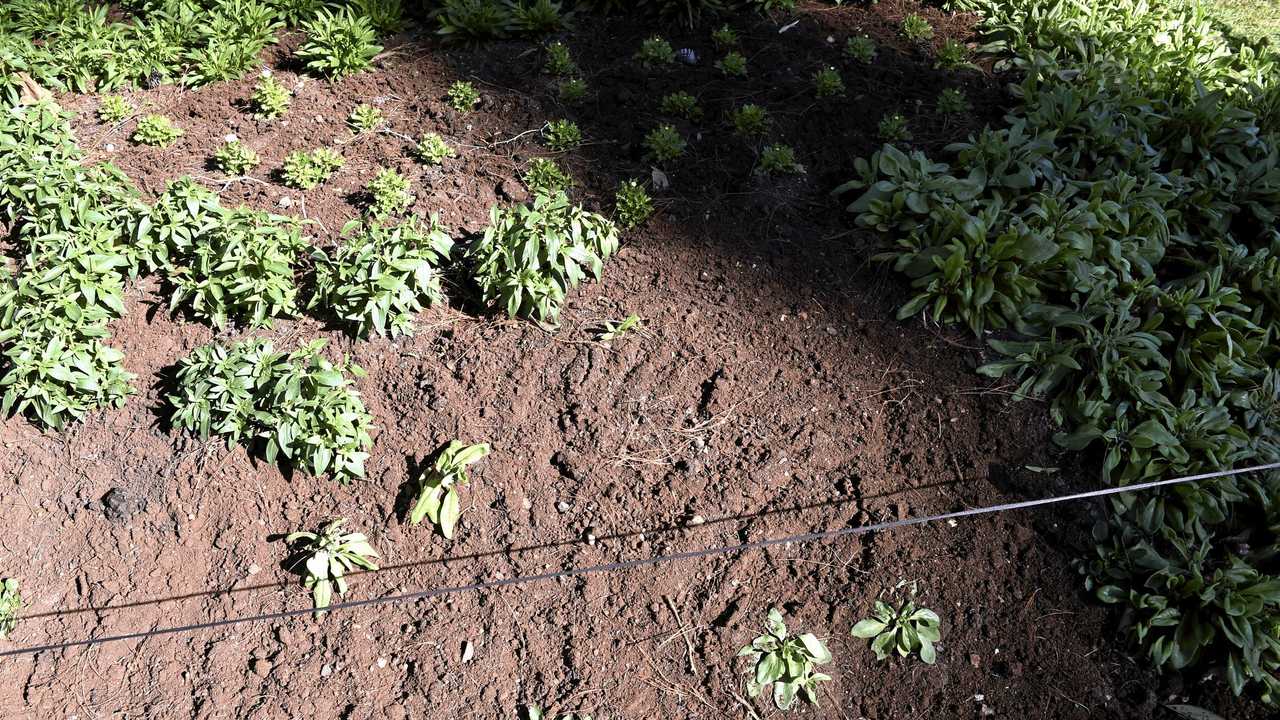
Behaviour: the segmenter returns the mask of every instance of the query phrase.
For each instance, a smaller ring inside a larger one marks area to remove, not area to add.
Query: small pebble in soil
[[[329,677],[333,672],[332,668],[329,664],[325,664],[322,668],[320,673],[322,677]]]
[[[556,507],[559,512],[564,513],[569,511],[570,506],[566,501],[561,501],[557,503]]]
[[[706,521],[704,517],[700,515],[694,515],[689,520],[688,524],[692,526],[698,526],[704,524]]]
[[[258,574],[261,572],[261,568],[256,564],[252,564],[248,567],[247,572],[249,576],[253,576]]]

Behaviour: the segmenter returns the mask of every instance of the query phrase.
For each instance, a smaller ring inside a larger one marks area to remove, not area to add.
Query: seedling
[[[909,40],[918,43],[932,39],[934,35],[934,30],[930,23],[919,14],[913,13],[904,18],[902,22],[901,29],[903,36]]]
[[[516,29],[512,11],[515,3],[507,3],[500,0],[443,0],[434,14],[439,27],[437,33],[449,41],[470,41],[477,42],[506,37]]]
[[[456,153],[438,133],[428,132],[422,136],[415,149],[416,156],[428,165],[441,165],[446,160],[456,157]]]
[[[512,24],[518,32],[526,35],[543,36],[562,31],[571,26],[573,11],[564,12],[562,8],[563,3],[556,0],[525,0],[521,2],[509,4],[512,14]]]
[[[228,140],[214,152],[214,163],[216,167],[228,175],[237,176],[244,176],[261,162],[258,154],[238,140]]]
[[[937,614],[926,608],[917,608],[912,599],[906,599],[897,609],[882,601],[876,600],[873,617],[862,620],[852,627],[851,633],[853,637],[872,640],[871,647],[878,660],[883,661],[896,651],[899,656],[906,657],[914,653],[927,664],[933,665],[937,659],[934,644],[940,640],[940,620]]]
[[[346,163],[343,157],[335,151],[328,148],[318,148],[310,152],[296,151],[286,156],[281,172],[282,177],[287,185],[304,190],[310,190],[324,182]]]
[[[670,162],[683,155],[688,144],[672,125],[660,125],[649,132],[644,139],[644,145],[648,152],[649,157],[660,163]]]
[[[627,229],[632,229],[646,222],[653,212],[652,200],[642,185],[633,179],[621,183],[617,189],[615,201],[615,212],[618,224]]]
[[[635,55],[635,59],[646,69],[650,69],[666,65],[672,65],[675,61],[675,52],[670,43],[661,37],[654,36],[643,41],[640,48]]]
[[[561,81],[558,86],[558,93],[561,101],[571,105],[575,105],[583,101],[587,95],[588,89],[587,83],[583,80],[579,78],[569,78]]]
[[[576,123],[566,119],[558,119],[550,122],[544,127],[543,132],[544,143],[551,149],[560,152],[572,150],[581,144],[583,140],[582,134]]]
[[[737,46],[739,39],[737,33],[728,24],[724,24],[719,28],[713,31],[711,36],[714,44],[719,48],[725,49]]]
[[[377,217],[384,217],[402,212],[413,202],[414,197],[409,191],[410,186],[409,181],[392,168],[385,168],[380,170],[366,188],[372,200],[370,210]]]
[[[372,547],[363,533],[343,533],[344,518],[337,518],[324,525],[319,533],[302,531],[289,534],[286,538],[286,543],[296,548],[305,562],[304,587],[312,591],[316,617],[320,617],[330,605],[335,595],[345,594],[349,586],[345,575],[355,569],[378,570],[376,561],[380,556]]]
[[[153,114],[145,116],[139,120],[131,138],[134,143],[162,147],[167,147],[185,134],[183,130],[173,125],[167,116]]]
[[[737,653],[737,657],[749,657],[753,659],[751,678],[747,683],[747,694],[753,698],[759,697],[768,686],[772,685],[772,695],[775,705],[781,710],[790,710],[798,696],[817,706],[819,683],[832,679],[827,675],[816,671],[816,667],[830,663],[833,657],[824,643],[811,633],[790,637],[781,613],[775,608],[771,608],[765,625],[767,632],[759,636]]]
[[[702,110],[696,97],[684,91],[680,91],[663,96],[660,106],[660,110],[663,114],[688,120],[695,121],[702,116]]]
[[[460,496],[458,490],[459,485],[466,487],[471,482],[466,467],[488,455],[491,448],[486,444],[465,445],[457,440],[452,440],[438,451],[430,469],[423,473],[419,481],[418,498],[409,515],[410,524],[418,525],[426,518],[439,528],[445,538],[452,539],[461,513]]]
[[[335,11],[325,8],[318,9],[314,17],[302,27],[307,34],[307,40],[296,52],[309,70],[328,78],[335,79],[360,72],[369,68],[373,59],[383,48],[376,43],[376,35],[367,16],[353,12],[348,6]]]
[[[19,589],[19,582],[13,578],[7,578],[0,582],[0,640],[6,640],[17,626],[19,614],[24,606]]]
[[[377,107],[367,104],[359,104],[352,111],[348,119],[348,125],[357,135],[371,133],[379,129],[384,123],[383,113]]]
[[[265,76],[255,87],[250,97],[250,105],[255,118],[267,120],[277,118],[285,114],[291,102],[291,92],[276,80],[274,76]]]
[[[734,77],[745,77],[747,74],[747,60],[745,56],[736,51],[731,51],[720,60],[715,63],[715,67],[727,76]]]
[[[964,44],[948,37],[944,42],[942,46],[938,51],[935,60],[935,68],[949,70],[972,66],[969,60],[969,49]]]
[[[818,71],[814,77],[814,88],[816,97],[821,99],[844,96],[846,91],[845,83],[837,70],[832,66]]]
[[[577,65],[573,60],[568,47],[561,42],[557,41],[546,46],[546,52],[547,58],[544,67],[544,71],[555,76],[568,76],[577,72]]]
[[[464,81],[454,81],[447,91],[447,98],[451,107],[459,112],[471,112],[480,101],[480,93],[472,83]]]
[[[941,91],[937,101],[937,108],[938,112],[944,115],[954,115],[969,112],[972,108],[971,104],[962,90],[955,88],[948,88]]]
[[[866,36],[855,36],[847,39],[844,49],[844,54],[848,57],[864,64],[870,64],[875,60],[877,53],[876,43],[870,38]]]
[[[553,193],[568,190],[573,184],[572,178],[565,173],[554,160],[546,158],[534,158],[529,163],[522,177],[525,184],[532,193]]]
[[[605,342],[621,339],[631,331],[640,329],[642,322],[640,316],[631,314],[621,321],[607,320],[604,322],[602,331],[597,336],[597,340]]]
[[[792,174],[803,174],[805,170],[803,165],[797,164],[794,149],[787,145],[773,144],[765,147],[762,152],[756,172],[765,175]]]
[[[880,139],[885,142],[909,141],[913,138],[909,130],[906,118],[901,113],[893,113],[885,116],[878,123],[877,132]]]
[[[769,129],[771,122],[768,112],[764,107],[749,103],[734,110],[731,116],[731,121],[735,131],[738,135],[749,138],[763,136]]]
[[[101,100],[98,112],[98,117],[103,123],[116,124],[124,121],[135,111],[135,107],[120,95],[104,95]]]

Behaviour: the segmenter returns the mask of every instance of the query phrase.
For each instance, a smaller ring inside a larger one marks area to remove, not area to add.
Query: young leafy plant
[[[936,105],[938,112],[943,115],[955,115],[967,113],[972,110],[971,104],[963,91],[956,88],[946,88],[940,92]]]
[[[447,97],[450,107],[459,112],[471,112],[480,101],[480,93],[472,83],[464,81],[456,81],[447,89]]]
[[[932,39],[934,35],[934,29],[930,23],[919,14],[913,13],[904,18],[902,22],[901,29],[902,35],[907,39],[917,43],[926,41]]]
[[[7,639],[17,626],[19,614],[23,607],[23,602],[20,594],[18,581],[13,578],[7,578],[0,582],[0,640]]]
[[[763,175],[801,174],[805,172],[804,166],[797,163],[794,150],[789,145],[776,144],[766,145],[762,151],[756,172]]]
[[[345,594],[348,588],[346,574],[356,569],[377,570],[379,555],[373,548],[364,534],[355,532],[344,532],[345,518],[337,518],[325,524],[318,533],[303,531],[291,533],[284,539],[288,545],[294,546],[304,564],[305,571],[304,586],[312,592],[316,617],[322,616],[336,595]]]
[[[917,608],[913,600],[907,598],[896,608],[882,601],[876,600],[873,616],[860,621],[851,628],[851,636],[863,639],[872,639],[871,647],[878,660],[883,661],[895,652],[903,658],[916,653],[922,661],[931,665],[936,662],[936,652],[934,644],[940,640],[940,620],[937,614],[926,608]]]
[[[167,147],[185,134],[181,128],[174,126],[171,120],[163,115],[152,114],[143,117],[138,121],[131,139],[134,143],[162,147]]]
[[[969,50],[964,44],[948,37],[944,42],[942,46],[938,51],[935,58],[935,68],[949,70],[973,66],[969,61]]]
[[[321,147],[310,152],[296,151],[287,155],[280,172],[285,184],[303,190],[310,190],[324,182],[346,163],[343,157],[334,150]]]
[[[660,37],[654,36],[643,41],[640,48],[634,56],[641,66],[647,69],[651,69],[661,66],[672,65],[675,61],[675,51],[668,41]]]
[[[124,121],[135,111],[135,107],[120,95],[106,95],[101,98],[98,112],[98,116],[101,121],[108,124],[117,124]]]
[[[560,152],[566,152],[579,146],[583,140],[582,133],[576,123],[566,119],[557,119],[549,122],[543,129],[543,139],[548,148]]]
[[[735,51],[730,51],[721,59],[715,63],[715,67],[727,76],[734,77],[744,77],[748,74],[746,57],[739,52]]]
[[[687,147],[687,143],[673,125],[664,124],[655,128],[648,133],[644,140],[644,145],[648,152],[649,157],[660,163],[665,163],[673,161],[683,155]]]
[[[688,120],[695,121],[702,116],[702,110],[696,97],[684,91],[679,91],[664,96],[660,104],[660,110],[663,114]]]
[[[496,0],[445,0],[433,14],[438,25],[437,34],[452,42],[478,42],[506,37],[515,30],[511,4]]]
[[[615,202],[615,213],[618,224],[622,227],[628,229],[633,229],[646,222],[653,212],[652,200],[642,185],[637,180],[628,180],[621,183],[616,191]]]
[[[417,157],[428,165],[441,165],[446,160],[456,157],[456,153],[438,133],[429,132],[422,135],[414,150]]]
[[[329,311],[350,328],[356,337],[368,337],[371,331],[393,337],[412,334],[414,316],[427,307],[443,302],[440,270],[448,260],[454,244],[433,215],[425,225],[414,215],[395,226],[352,220],[343,229],[344,241],[331,253],[314,249],[316,291],[308,307],[320,307]]]
[[[908,141],[912,139],[905,116],[900,113],[892,113],[884,116],[879,122],[877,128],[878,137],[885,142]]]
[[[845,84],[839,72],[833,67],[829,67],[819,70],[814,77],[814,91],[817,98],[822,99],[844,96],[846,91]]]
[[[480,289],[484,302],[502,306],[509,316],[529,318],[545,326],[555,327],[567,291],[589,277],[599,278],[605,260],[618,250],[617,228],[606,218],[571,205],[565,193],[535,195],[532,205],[520,205],[510,209],[492,208],[490,223],[483,236],[470,246],[467,254],[473,278]]]
[[[555,0],[522,0],[511,4],[512,24],[516,31],[524,35],[535,36],[544,36],[568,29],[572,24],[573,11],[565,12],[562,3]]]
[[[762,106],[752,103],[748,103],[734,110],[731,116],[731,122],[736,133],[741,136],[750,138],[763,136],[768,130],[772,122],[767,110]]]
[[[236,138],[227,141],[214,152],[213,158],[215,166],[226,174],[234,176],[244,176],[260,163],[259,155]]]
[[[549,74],[562,77],[575,74],[578,69],[576,64],[573,60],[569,49],[564,43],[557,41],[547,45],[545,49],[547,58],[544,67],[544,71]]]
[[[711,36],[712,40],[716,47],[724,49],[737,46],[739,41],[738,35],[727,23],[712,32]]]
[[[352,131],[358,135],[372,133],[382,127],[385,119],[380,109],[368,104],[359,104],[353,109],[348,118],[348,124]]]
[[[363,71],[370,67],[373,59],[384,49],[376,43],[376,35],[367,16],[354,13],[348,6],[335,11],[325,8],[319,9],[311,20],[306,23],[303,28],[307,35],[307,40],[297,51],[298,56],[309,70],[328,78],[335,79]]]
[[[780,710],[789,710],[798,698],[803,698],[814,705],[818,704],[819,683],[831,680],[829,676],[817,671],[817,667],[831,662],[833,657],[823,642],[811,633],[794,636],[789,635],[781,613],[775,608],[770,608],[765,626],[767,632],[759,636],[737,653],[737,657],[750,657],[753,662],[747,686],[747,694],[753,698],[759,697],[771,684],[773,701]]]
[[[863,64],[871,64],[875,59],[877,55],[877,50],[875,42],[869,37],[865,36],[852,36],[847,39],[846,44],[843,51],[845,56]]]
[[[367,192],[371,199],[370,209],[375,217],[384,217],[401,213],[412,204],[414,197],[409,191],[410,185],[408,180],[392,168],[385,168],[380,170],[367,187]]]
[[[568,190],[573,184],[573,180],[554,160],[547,158],[533,158],[528,164],[522,176],[524,182],[531,192],[547,194]]]
[[[418,525],[426,518],[439,528],[445,538],[452,539],[461,513],[459,486],[466,487],[471,482],[466,468],[489,454],[490,449],[487,444],[464,445],[461,441],[453,440],[437,451],[430,468],[424,472],[418,481],[419,485],[417,499],[409,514],[410,524]]]
[[[561,101],[567,104],[574,105],[581,103],[586,97],[588,91],[588,87],[586,82],[580,78],[569,78],[561,81],[558,86],[558,94]]]
[[[291,93],[272,74],[262,78],[256,85],[250,97],[250,104],[254,117],[266,120],[278,118],[286,113],[291,102]]]
[[[597,335],[597,340],[604,342],[608,342],[622,338],[634,330],[639,330],[642,325],[641,318],[635,314],[630,314],[621,321],[607,320],[603,323],[601,330]]]

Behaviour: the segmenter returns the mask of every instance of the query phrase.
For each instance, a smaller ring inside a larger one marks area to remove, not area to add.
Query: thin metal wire
[[[1280,462],[1244,468],[1207,473],[1039,499],[1007,503],[855,527],[807,533],[750,542],[576,568],[566,570],[487,581],[458,586],[444,587],[332,604],[326,610],[332,612],[381,605],[393,605],[465,592],[488,590],[549,580],[612,572],[651,565],[736,553],[793,543],[803,543],[884,531],[966,517],[1011,511],[1145,490],[1280,468]],[[313,607],[278,612],[250,615],[207,622],[19,648],[0,652],[0,658],[36,654],[42,652],[161,636],[190,633],[241,624],[296,617],[314,613]]]

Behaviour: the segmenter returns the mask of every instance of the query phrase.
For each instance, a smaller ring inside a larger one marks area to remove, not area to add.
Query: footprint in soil
[[[145,511],[147,506],[147,500],[121,487],[114,487],[109,490],[100,501],[92,502],[87,505],[88,510],[102,512],[107,519],[113,522],[127,522],[134,516]]]

